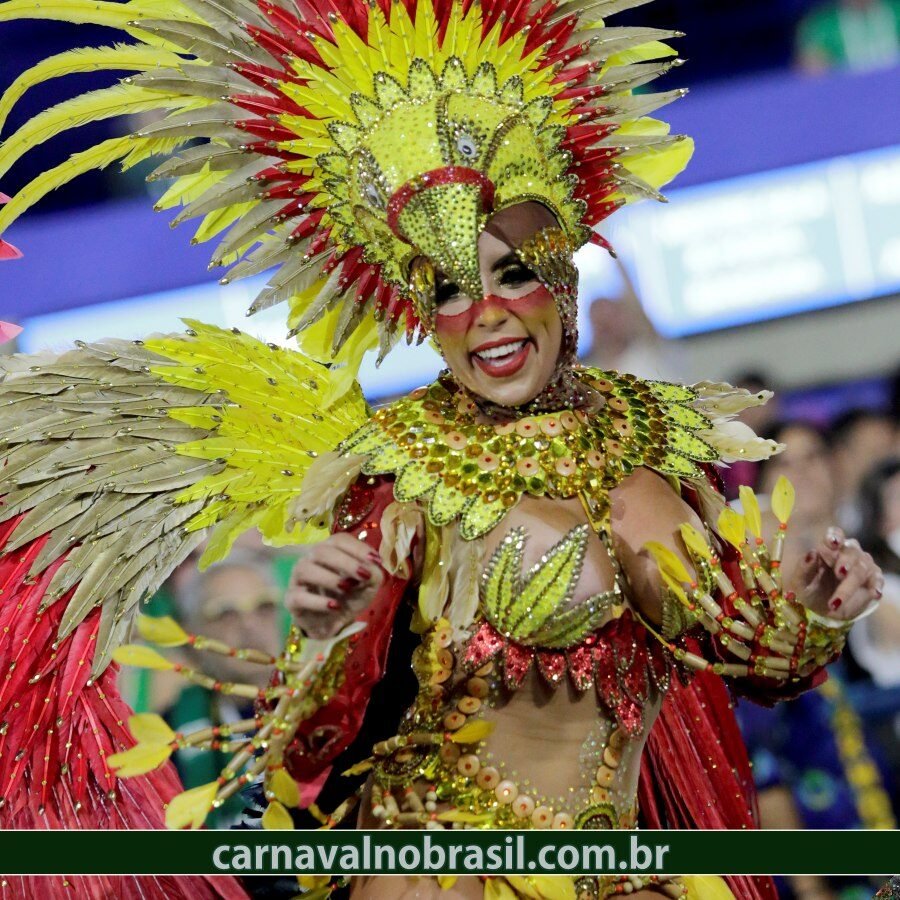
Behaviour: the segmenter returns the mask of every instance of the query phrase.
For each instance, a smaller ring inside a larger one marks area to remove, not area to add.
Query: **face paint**
[[[546,287],[540,285],[527,294],[514,298],[488,294],[479,302],[469,304],[467,308],[455,314],[441,313],[441,306],[436,307],[435,326],[440,341],[443,334],[452,335],[465,334],[479,318],[495,309],[511,313],[519,317],[527,317],[546,314],[549,307],[555,306],[554,298]]]

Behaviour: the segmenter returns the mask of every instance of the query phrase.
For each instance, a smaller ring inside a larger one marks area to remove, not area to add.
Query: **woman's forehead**
[[[494,239],[503,243],[509,248],[517,248],[539,231],[558,224],[553,214],[543,205],[537,202],[529,201],[500,210],[490,218],[481,234],[479,242]]]

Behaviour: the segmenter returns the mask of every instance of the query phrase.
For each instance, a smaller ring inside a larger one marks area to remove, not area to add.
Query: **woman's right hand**
[[[292,573],[290,584],[285,596],[285,604],[299,626],[312,638],[323,639],[335,635],[370,605],[383,580],[384,574],[379,554],[366,543],[347,533],[338,532],[312,547],[309,553],[298,561]]]

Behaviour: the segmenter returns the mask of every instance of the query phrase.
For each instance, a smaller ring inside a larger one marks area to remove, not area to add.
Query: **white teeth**
[[[483,360],[492,360],[511,355],[518,352],[523,348],[527,341],[522,340],[490,348],[476,352],[474,355]]]

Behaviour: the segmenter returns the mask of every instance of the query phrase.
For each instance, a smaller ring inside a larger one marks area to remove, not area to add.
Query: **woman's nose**
[[[506,322],[509,317],[509,312],[504,302],[501,299],[488,294],[478,305],[476,321],[475,325],[487,328],[494,328]]]

